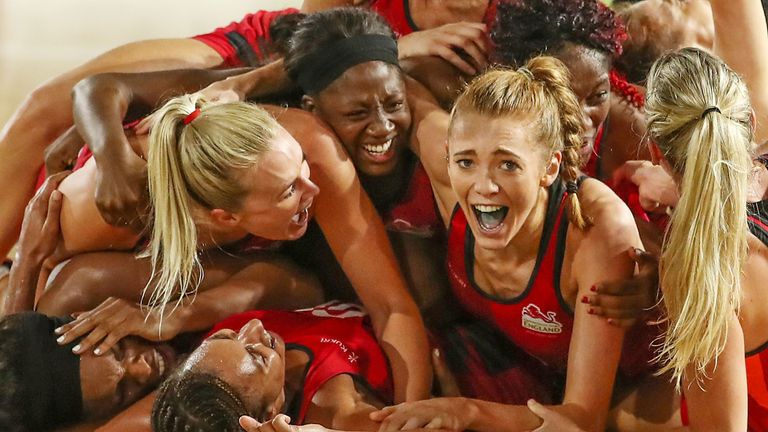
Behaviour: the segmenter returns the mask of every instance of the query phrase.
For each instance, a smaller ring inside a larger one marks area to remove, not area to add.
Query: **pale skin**
[[[535,124],[534,119],[508,116],[492,119],[472,113],[464,114],[448,137],[448,115],[426,98],[411,104],[415,117],[422,120],[414,129],[412,140],[430,176],[444,222],[448,225],[451,210],[459,203],[467,215],[467,206],[482,202],[512,205],[500,237],[483,239],[472,216],[467,217],[477,240],[475,253],[477,282],[484,291],[503,297],[513,297],[523,290],[533,267],[537,251],[528,245],[537,245],[543,225],[548,186],[556,180],[561,162],[560,151],[549,154],[538,146],[533,130],[524,125]],[[592,218],[595,225],[585,232],[569,226],[561,286],[566,300],[575,310],[574,330],[568,357],[568,368],[564,402],[552,408],[588,430],[602,430],[609,407],[614,378],[620,354],[623,332],[588,314],[587,307],[576,302],[598,281],[627,279],[633,273],[633,265],[624,252],[630,247],[640,247],[640,241],[629,210],[603,184],[588,180],[582,184],[579,195],[584,213]],[[437,399],[387,408],[372,416],[382,422],[381,431],[422,426],[480,430],[530,430],[541,426],[541,420],[525,406],[511,406],[458,398]],[[527,194],[526,203],[517,204],[508,197]],[[448,141],[448,168],[446,172],[446,137]],[[597,268],[596,262],[612,264]],[[594,374],[596,369],[607,373]]]
[[[301,140],[301,148],[292,157],[296,166],[302,165],[301,151],[313,173],[313,179],[324,192],[313,199],[314,214],[334,253],[370,314],[374,327],[395,372],[396,400],[413,400],[425,397],[428,393],[430,379],[426,338],[418,311],[407,291],[393,255],[382,224],[374,208],[361,188],[356,176],[355,168],[326,126],[309,113],[296,110],[277,109],[273,114],[286,130]],[[104,94],[118,94],[117,100],[127,95],[134,98],[149,97],[136,87],[133,92],[109,89],[130,87],[133,79],[140,83],[143,78],[127,77],[125,83],[118,80],[106,82]],[[214,208],[209,218],[212,224],[223,229],[229,226],[232,234],[232,219],[225,214],[213,215]],[[158,77],[145,77],[144,82],[154,83],[160,94],[167,96]],[[122,117],[118,114],[106,122],[117,129]],[[116,101],[117,106],[126,103]],[[241,229],[239,238],[245,235]],[[400,337],[409,333],[409,338]]]

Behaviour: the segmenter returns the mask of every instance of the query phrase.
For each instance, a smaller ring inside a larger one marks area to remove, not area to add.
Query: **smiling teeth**
[[[481,205],[477,205],[473,207],[477,210],[477,211],[485,213],[489,213],[498,211],[502,209],[502,206]]]
[[[371,153],[378,154],[386,153],[390,148],[393,140],[391,138],[390,140],[383,144],[379,145],[364,145],[365,150]]]
[[[164,376],[165,368],[166,368],[165,361],[162,355],[158,353],[158,360],[159,376]]]

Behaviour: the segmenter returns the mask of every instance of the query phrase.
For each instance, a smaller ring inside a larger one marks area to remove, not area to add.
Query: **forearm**
[[[243,74],[227,78],[227,80],[231,80],[235,91],[245,96],[246,99],[257,99],[265,97],[288,92],[296,88],[294,83],[288,76],[284,68],[284,61],[281,59],[261,67],[250,71]]]
[[[41,263],[29,263],[27,259],[18,256],[12,267],[10,272],[7,290],[4,298],[0,299],[0,317],[20,312],[34,310],[34,305],[35,293],[39,276],[41,269]]]
[[[381,327],[381,333],[376,332],[381,345],[390,363],[395,391],[395,403],[407,401],[414,401],[428,398],[430,393],[432,372],[429,360],[429,347],[425,329],[417,310],[412,311],[395,311],[390,313]]]

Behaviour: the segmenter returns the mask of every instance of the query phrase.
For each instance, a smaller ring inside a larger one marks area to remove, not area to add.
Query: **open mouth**
[[[395,145],[394,147],[396,137],[394,137],[381,144],[364,144],[362,147],[367,157],[374,162],[387,162],[394,156]]]
[[[307,206],[295,213],[291,219],[291,222],[298,225],[302,225],[305,224],[308,219],[308,210],[311,205],[311,201]]]
[[[165,377],[170,370],[173,366],[175,361],[175,354],[170,347],[162,345],[164,346],[158,346],[155,350],[155,356],[157,364],[158,372],[158,377]]]
[[[509,209],[507,206],[491,205],[472,205],[472,209],[478,222],[479,227],[486,232],[491,233],[499,231],[503,225],[503,221],[507,214]]]

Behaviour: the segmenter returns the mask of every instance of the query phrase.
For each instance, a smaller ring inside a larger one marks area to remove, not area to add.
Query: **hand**
[[[309,425],[295,426],[290,424],[291,418],[283,414],[279,414],[273,419],[267,422],[261,423],[249,416],[241,416],[239,420],[240,426],[247,432],[324,432],[328,429],[319,425]]]
[[[119,341],[123,338],[130,335],[138,336],[150,341],[162,341],[171,339],[180,333],[182,329],[181,322],[178,318],[179,310],[174,314],[163,316],[162,324],[158,313],[154,309],[149,309],[146,314],[139,305],[120,298],[110,297],[92,310],[77,315],[75,320],[56,329],[55,333],[62,336],[56,341],[61,345],[66,345],[76,338],[86,335],[73,349],[74,354],[81,354],[95,346],[94,355],[100,355],[107,352]]]
[[[377,422],[382,422],[378,432],[409,430],[418,428],[433,429],[442,429],[460,431],[468,429],[472,421],[467,413],[469,410],[463,398],[437,398],[413,402],[408,402],[393,406],[383,408],[370,414],[370,419]]]
[[[70,174],[68,170],[50,176],[36,193],[26,207],[17,249],[17,261],[24,261],[33,266],[40,266],[44,260],[53,254],[60,242],[60,214],[63,198],[61,193],[57,189],[65,177]]]
[[[146,162],[134,153],[130,152],[124,159],[112,161],[106,166],[102,165],[97,172],[97,178],[95,196],[96,205],[105,221],[113,226],[122,227],[128,227],[137,233],[143,231],[148,211],[147,176]]]
[[[649,161],[627,161],[613,173],[613,184],[617,184],[626,179],[639,187],[639,201],[644,210],[651,212],[663,212],[669,207],[676,207],[679,198],[676,185],[674,180],[661,166],[655,165]]]
[[[49,176],[73,168],[80,150],[85,144],[83,139],[74,125],[65,132],[61,135],[50,145],[45,149],[44,154],[46,173]]]
[[[638,271],[631,279],[620,281],[598,284],[593,287],[594,294],[586,296],[592,314],[606,318],[610,324],[620,327],[627,328],[632,327],[636,322],[640,318],[657,303],[657,299],[659,280],[659,274],[658,270],[659,264],[657,257],[639,249],[632,248],[627,252],[637,266]]]
[[[398,41],[399,55],[400,59],[419,56],[440,56],[464,73],[470,75],[475,75],[487,66],[487,57],[489,49],[489,43],[486,33],[486,26],[481,23],[460,22],[448,24],[432,29],[415,32],[402,37]],[[467,54],[469,62],[456,52],[457,48]]]
[[[240,89],[238,85],[237,75],[211,84],[198,92],[202,99],[210,103],[224,103],[239,102],[245,100],[245,94]]]
[[[584,432],[584,430],[578,427],[572,420],[556,411],[546,407],[531,398],[527,403],[528,409],[543,420],[543,424],[532,432],[544,432],[548,431],[563,432]]]

